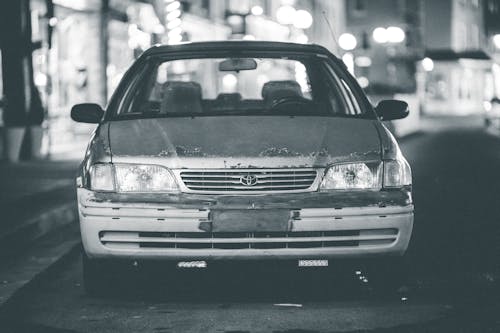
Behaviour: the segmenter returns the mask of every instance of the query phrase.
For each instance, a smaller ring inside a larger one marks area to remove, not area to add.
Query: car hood
[[[295,167],[322,167],[331,163],[351,161],[368,161],[379,160],[381,155],[381,146],[375,120],[332,117],[247,116],[215,116],[213,117],[173,118],[160,118],[112,121],[109,128],[109,139],[113,162],[156,163],[172,168],[272,168]]]

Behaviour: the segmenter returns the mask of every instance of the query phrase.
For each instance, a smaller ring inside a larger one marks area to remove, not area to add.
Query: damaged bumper
[[[242,196],[213,196],[184,194],[168,195],[97,193],[79,187],[78,196],[81,233],[84,249],[89,257],[98,258],[191,260],[240,259],[295,259],[353,257],[376,255],[402,255],[407,249],[413,227],[413,209],[410,190],[368,192],[318,193]]]

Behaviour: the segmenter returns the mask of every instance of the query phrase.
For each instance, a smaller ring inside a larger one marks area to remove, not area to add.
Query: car
[[[76,178],[80,229],[83,246],[83,268],[85,287],[90,292],[102,290],[107,262],[134,262],[158,260],[181,267],[208,265],[212,262],[283,260],[295,262],[299,265],[327,265],[329,260],[344,258],[396,257],[404,254],[409,245],[413,224],[412,179],[410,167],[393,136],[381,122],[408,116],[408,105],[403,101],[383,100],[374,108],[342,61],[321,46],[278,42],[250,41],[222,41],[155,46],[144,52],[125,74],[111,98],[105,111],[97,104],[77,104],[71,110],[72,120],[98,124],[87,149]]]

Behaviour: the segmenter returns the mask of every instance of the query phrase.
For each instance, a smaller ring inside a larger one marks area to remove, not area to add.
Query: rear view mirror
[[[230,59],[226,59],[219,63],[219,71],[234,71],[238,72],[242,70],[253,70],[257,68],[257,63],[254,59],[248,58],[234,58]]]
[[[104,115],[104,111],[100,105],[92,103],[83,103],[81,104],[77,104],[72,107],[71,112],[71,117],[74,121],[78,122],[87,123],[99,123]]]
[[[375,108],[375,110],[380,119],[384,121],[391,120],[402,119],[408,116],[409,112],[409,108],[407,103],[403,101],[397,100],[381,100]]]

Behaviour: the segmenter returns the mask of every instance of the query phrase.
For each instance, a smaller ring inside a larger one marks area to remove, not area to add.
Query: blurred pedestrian
[[[41,149],[43,134],[42,124],[45,116],[45,111],[38,88],[32,82],[31,91],[31,97],[30,108],[28,113],[27,122],[28,127],[29,125],[30,138],[31,158],[37,159],[41,157]]]

